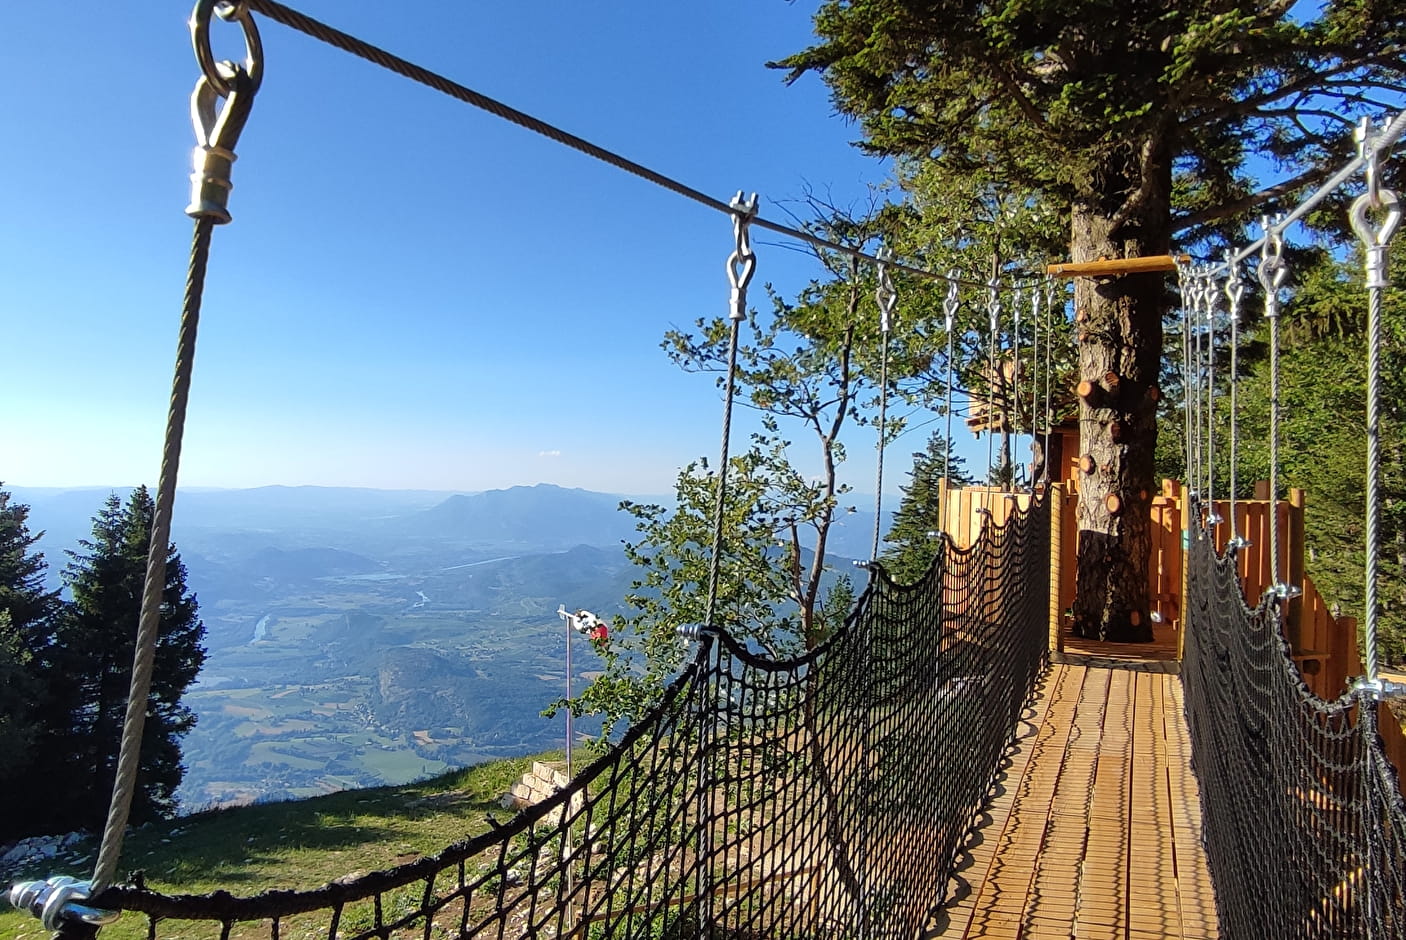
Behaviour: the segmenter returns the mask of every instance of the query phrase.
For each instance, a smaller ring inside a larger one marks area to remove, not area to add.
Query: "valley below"
[[[182,744],[186,773],[179,795],[182,813],[242,803],[303,798],[346,789],[399,784],[480,762],[563,748],[565,717],[543,718],[542,711],[566,695],[566,629],[556,610],[587,608],[606,619],[620,612],[638,571],[626,558],[622,544],[637,537],[634,518],[618,509],[620,496],[542,485],[470,494],[293,487],[181,492],[172,529],[206,628],[207,662],[184,698],[199,719]],[[31,527],[48,532],[39,544],[49,561],[49,583],[58,588],[65,555],[90,529],[90,518],[112,489],[54,490],[14,487],[14,498],[31,506]],[[580,692],[601,662],[588,641],[574,638],[573,691]],[[857,555],[873,524],[861,516],[835,532],[836,551]],[[598,725],[578,719],[577,736],[597,733]]]

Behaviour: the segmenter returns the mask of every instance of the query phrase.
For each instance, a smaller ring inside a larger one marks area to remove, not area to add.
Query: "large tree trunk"
[[[1089,458],[1079,477],[1077,587],[1073,607],[1074,631],[1082,637],[1130,642],[1152,640],[1148,593],[1151,540],[1150,503],[1154,491],[1157,391],[1162,348],[1162,321],[1166,299],[1165,281],[1160,274],[1136,274],[1117,277],[1076,279],[1075,306],[1082,397],[1080,403],[1081,456]],[[1131,149],[1105,163],[1105,174],[1090,181],[1090,193],[1073,204],[1071,227],[1071,256],[1075,262],[1167,254],[1170,240],[1170,162],[1147,147],[1134,154]],[[1143,189],[1132,212],[1124,208],[1132,192]]]

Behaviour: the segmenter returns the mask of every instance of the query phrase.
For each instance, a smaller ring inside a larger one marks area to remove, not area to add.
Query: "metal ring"
[[[212,14],[227,22],[237,22],[243,30],[246,52],[243,68],[249,78],[252,90],[258,90],[262,79],[263,55],[261,39],[251,13],[245,3],[226,0],[197,0],[189,23],[195,56],[202,72],[220,97],[227,97],[233,89],[233,77],[238,65],[229,61],[216,61],[210,42],[210,24]]]

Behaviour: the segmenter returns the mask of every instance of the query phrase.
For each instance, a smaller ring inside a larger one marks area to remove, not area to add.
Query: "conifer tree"
[[[1330,0],[1309,10],[1290,2],[1107,3],[1102,0],[962,3],[951,0],[823,0],[814,18],[819,43],[778,63],[795,79],[809,70],[822,74],[840,111],[861,120],[867,150],[919,160],[947,179],[985,173],[1001,184],[1039,193],[1067,219],[1070,255],[1074,261],[1167,254],[1175,238],[1188,245],[1206,237],[1209,225],[1237,222],[1277,206],[1330,175],[1351,151],[1352,122],[1358,114],[1381,114],[1406,74],[1400,51],[1406,27],[1399,5]],[[1150,640],[1147,583],[1158,389],[1167,291],[1158,277],[1138,276],[1076,282],[1080,377],[1098,388],[1079,405],[1082,445],[1100,471],[1080,481],[1078,587],[1073,618],[1079,634],[1123,640]],[[1259,180],[1251,155],[1271,159],[1282,172],[1279,179]]]
[[[0,489],[0,755],[0,787],[11,795],[10,810],[20,806],[23,795],[40,788],[33,779],[34,748],[46,738],[40,706],[45,697],[45,685],[39,667],[51,641],[55,615],[60,607],[58,592],[44,590],[46,565],[43,555],[34,548],[43,533],[31,533],[27,525],[29,506],[13,502],[11,494]],[[0,838],[18,834],[23,814],[0,813]]]
[[[915,453],[909,483],[902,487],[903,498],[894,516],[893,525],[885,540],[892,547],[883,557],[884,564],[896,580],[907,583],[914,581],[926,571],[936,553],[937,541],[930,533],[945,531],[941,515],[940,497],[944,471],[948,474],[949,487],[961,487],[975,482],[965,473],[963,458],[951,452],[951,444],[942,432],[933,432],[924,451]]]
[[[65,756],[67,786],[59,809],[64,816],[50,824],[59,828],[100,828],[106,815],[114,779],[132,666],[154,505],[145,487],[137,488],[125,505],[113,494],[94,519],[93,536],[71,555],[63,576],[73,598],[58,627],[54,662],[66,679],[56,705],[67,723]],[[175,808],[175,792],[182,778],[180,739],[195,723],[195,715],[181,700],[204,661],[203,630],[195,597],[187,591],[185,568],[173,544],[168,551],[158,642],[131,821],[135,823],[171,815]]]

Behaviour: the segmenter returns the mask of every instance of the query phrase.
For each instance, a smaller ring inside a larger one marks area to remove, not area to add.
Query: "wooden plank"
[[[1054,276],[1071,277],[1119,276],[1127,274],[1165,272],[1176,270],[1178,258],[1168,255],[1161,255],[1133,258],[1109,259],[1081,262],[1054,263],[1046,265],[1046,273]],[[1190,256],[1180,256],[1188,260]]]

